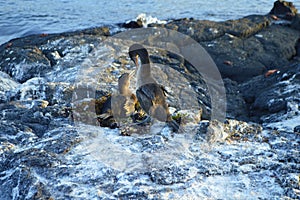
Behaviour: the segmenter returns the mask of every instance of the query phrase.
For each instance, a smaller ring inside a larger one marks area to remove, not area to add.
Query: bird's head
[[[129,73],[125,73],[121,75],[118,80],[118,85],[123,85],[129,83],[130,79],[130,77],[131,77]]]
[[[118,86],[121,87],[129,87],[131,78],[134,76],[135,72],[136,71],[133,71],[129,73],[123,73],[118,79]]]
[[[138,69],[139,65],[139,60],[143,66],[143,64],[148,64],[149,62],[149,55],[147,50],[142,45],[138,44],[133,44],[129,49],[129,55],[131,59],[135,64]]]

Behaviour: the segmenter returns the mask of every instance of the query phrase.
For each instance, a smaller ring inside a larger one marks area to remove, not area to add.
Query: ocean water
[[[224,1],[214,0],[209,1],[203,0],[167,0],[163,1],[157,0],[144,1],[138,0],[120,0],[116,1],[108,0],[87,0],[83,1],[79,0],[44,0],[40,1],[32,0],[0,0],[0,44],[8,41],[11,39],[32,34],[45,33],[56,33],[93,27],[103,25],[107,25],[125,22],[125,21],[135,19],[139,14],[144,13],[148,16],[155,17],[162,20],[175,19],[186,17],[193,17],[197,19],[203,19],[219,21],[239,18],[251,14],[266,14],[271,10],[274,1],[270,0],[255,0],[251,1],[243,0],[228,0]],[[300,0],[292,0],[296,7],[300,8]]]

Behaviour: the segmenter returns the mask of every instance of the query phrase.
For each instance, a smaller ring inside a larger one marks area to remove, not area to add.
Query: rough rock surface
[[[176,30],[190,36],[198,42],[210,53],[222,75],[226,93],[227,119],[223,122],[209,119],[212,103],[203,77],[194,70],[191,64],[169,52],[149,49],[151,61],[159,65],[154,67],[153,74],[168,90],[167,99],[169,104],[176,113],[182,116],[183,129],[177,134],[172,133],[164,123],[155,122],[151,125],[141,126],[125,123],[118,129],[100,128],[96,115],[101,106],[101,99],[115,90],[118,76],[133,69],[133,65],[126,54],[131,43],[123,40],[110,40],[112,36],[107,27],[103,27],[68,33],[35,35],[13,40],[0,47],[0,199],[229,199],[300,199],[300,91],[299,16],[289,3],[281,3],[277,1],[269,16],[248,16],[241,19],[222,22],[214,22],[191,19],[182,19],[171,21],[165,24],[151,24],[150,26],[165,27]],[[286,12],[293,12],[286,21],[280,20]],[[150,44],[154,37],[146,41]]]
[[[224,78],[229,78],[235,81],[241,82],[246,81],[255,76],[265,73],[268,69],[281,68],[288,64],[290,60],[296,56],[296,45],[300,35],[299,30],[296,30],[288,26],[284,26],[278,21],[274,20],[269,16],[260,16],[254,15],[252,16],[248,16],[238,20],[231,20],[223,22],[217,22],[203,21],[192,19],[184,19],[172,22],[165,25],[158,25],[168,28],[176,30],[190,36],[201,44],[205,48],[215,61],[221,73]]]

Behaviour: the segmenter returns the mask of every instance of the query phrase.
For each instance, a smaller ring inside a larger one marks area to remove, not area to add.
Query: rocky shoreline
[[[163,50],[150,50],[150,58],[152,62],[168,68],[155,68],[155,74],[163,80],[180,80],[173,84],[165,83],[165,87],[172,94],[168,96],[168,104],[184,116],[184,133],[175,134],[158,122],[151,127],[125,127],[132,134],[123,134],[123,130],[100,127],[97,120],[98,102],[116,88],[116,82],[119,75],[134,69],[127,53],[130,42],[115,36],[143,26],[143,21],[120,24],[120,30],[116,32],[107,27],[101,27],[60,34],[40,34],[12,40],[0,46],[0,199],[229,199],[298,199],[300,195],[300,24],[300,17],[293,5],[287,2],[276,1],[269,15],[254,15],[235,20],[216,22],[191,19],[172,20],[164,24],[149,24],[148,27],[158,30],[165,28],[179,32],[195,40],[209,53],[222,77],[227,107],[224,122],[211,119],[213,102],[203,78],[193,67],[179,56]],[[145,42],[149,44],[156,39],[150,35]]]

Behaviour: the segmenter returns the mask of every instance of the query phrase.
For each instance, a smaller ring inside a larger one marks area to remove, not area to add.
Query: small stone
[[[223,63],[230,66],[233,66],[233,62],[228,60],[225,60]]]
[[[276,72],[278,72],[278,70],[276,69],[272,69],[274,70],[269,70],[265,73],[265,77],[268,77]]]
[[[272,100],[268,105],[268,109],[271,113],[275,113],[280,111],[282,110],[286,110],[287,108],[287,102],[283,99],[277,99],[273,100],[272,98]]]
[[[48,106],[49,102],[44,100],[34,100],[33,102],[32,100],[31,108],[46,108]]]
[[[296,133],[300,133],[300,125],[298,125],[294,127],[294,132]]]

